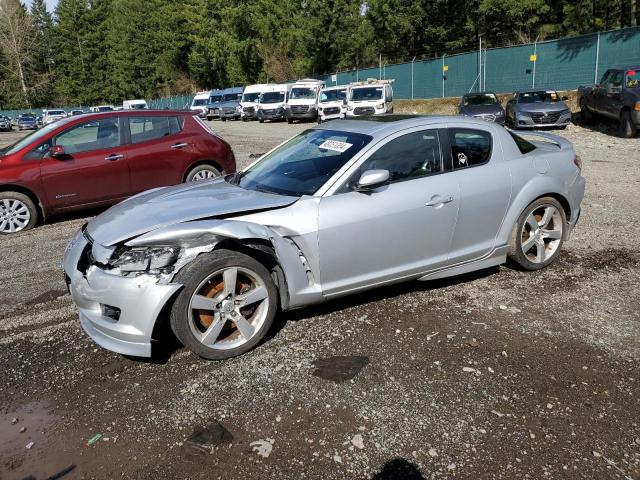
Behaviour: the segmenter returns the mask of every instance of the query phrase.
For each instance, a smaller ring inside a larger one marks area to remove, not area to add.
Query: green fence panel
[[[600,39],[599,58],[597,75],[598,83],[605,71],[609,68],[631,66],[640,67],[640,28],[629,28],[608,32],[600,33]]]

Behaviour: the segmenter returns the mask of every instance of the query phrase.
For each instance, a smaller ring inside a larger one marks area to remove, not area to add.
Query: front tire
[[[542,197],[529,205],[521,214],[513,228],[509,245],[508,258],[522,268],[530,271],[539,270],[546,267],[556,259],[563,243],[567,223],[566,214],[562,206],[554,197]]]
[[[221,176],[221,172],[217,168],[212,165],[208,164],[202,164],[193,168],[189,171],[185,177],[185,183],[196,181],[207,180],[217,177]]]
[[[38,218],[38,210],[34,203],[28,196],[18,192],[8,191],[0,192],[0,235],[8,235],[31,229],[36,225]]]
[[[584,102],[581,102],[580,107],[581,108],[580,113],[580,118],[582,125],[586,125],[590,124],[593,120],[593,116],[591,112],[589,111]]]
[[[625,111],[621,113],[619,128],[619,133],[620,137],[625,138],[631,138],[635,137],[636,133],[636,127],[633,122],[633,120],[631,116],[631,112]]]
[[[170,317],[171,328],[176,336],[185,346],[198,355],[208,360],[222,360],[243,354],[257,346],[272,326],[278,306],[278,292],[270,273],[263,265],[251,257],[238,252],[227,250],[217,250],[200,257],[180,272],[174,282],[185,285],[172,306]]]

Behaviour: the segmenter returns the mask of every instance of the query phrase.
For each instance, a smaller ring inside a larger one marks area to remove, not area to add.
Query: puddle
[[[312,363],[315,369],[312,373],[314,376],[339,383],[352,379],[370,362],[367,356],[335,356],[316,360]]]
[[[60,479],[71,478],[68,474],[74,470],[75,466],[61,455],[57,451],[55,438],[51,438],[51,433],[60,417],[52,413],[51,405],[45,402],[32,402],[14,410],[3,409],[0,413],[0,479],[28,479],[32,480],[45,479]]]

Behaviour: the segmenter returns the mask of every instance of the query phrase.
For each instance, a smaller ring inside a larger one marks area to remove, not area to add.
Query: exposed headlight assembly
[[[122,250],[115,253],[109,264],[112,268],[117,268],[122,272],[142,272],[158,270],[170,266],[176,262],[179,252],[179,248],[167,246],[160,246],[158,247],[139,247]]]

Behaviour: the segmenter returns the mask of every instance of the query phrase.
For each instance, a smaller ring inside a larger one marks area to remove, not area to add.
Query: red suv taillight
[[[581,156],[575,155],[574,159],[574,163],[579,170],[581,171],[582,167],[582,161],[580,157]]]

